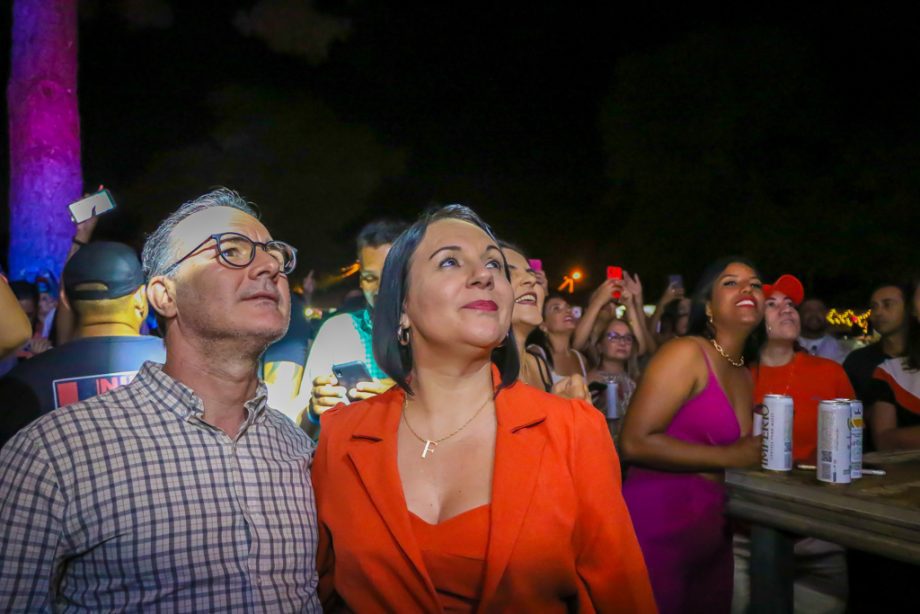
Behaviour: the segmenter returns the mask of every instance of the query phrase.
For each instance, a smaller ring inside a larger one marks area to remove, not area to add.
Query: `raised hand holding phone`
[[[623,271],[622,267],[616,266],[607,266],[607,279],[610,280],[619,281],[623,280]],[[613,291],[612,296],[615,299],[620,299],[623,293],[618,289]]]
[[[116,205],[111,193],[106,189],[100,186],[100,190],[79,200],[68,205],[72,221],[77,224],[83,223],[90,219],[114,209]]]

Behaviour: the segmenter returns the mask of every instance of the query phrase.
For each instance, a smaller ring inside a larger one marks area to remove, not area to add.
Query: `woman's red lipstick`
[[[494,301],[488,300],[482,300],[476,301],[464,305],[464,308],[471,309],[487,311],[498,311],[498,306]]]

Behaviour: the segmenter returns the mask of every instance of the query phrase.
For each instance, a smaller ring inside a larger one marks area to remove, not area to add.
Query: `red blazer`
[[[575,611],[657,612],[644,561],[621,492],[619,463],[601,412],[583,402],[564,400],[519,382],[497,394],[496,411],[498,424],[491,505],[491,528],[479,612],[554,612]],[[344,607],[359,612],[392,611],[437,612],[441,609],[412,530],[397,466],[397,433],[404,391],[395,389],[369,400],[332,409],[323,415],[321,436],[312,471],[318,511],[320,594],[324,608]]]

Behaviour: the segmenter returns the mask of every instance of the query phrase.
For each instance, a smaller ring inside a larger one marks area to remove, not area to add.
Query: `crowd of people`
[[[582,307],[551,290],[536,256],[505,240],[467,206],[451,205],[426,212],[412,224],[389,220],[372,221],[357,236],[359,297],[318,326],[303,315],[311,305],[312,275],[300,293],[291,293],[288,278],[296,268],[296,248],[273,237],[244,199],[222,188],[180,206],[148,236],[141,256],[123,244],[92,240],[92,222],[80,227],[59,282],[0,281],[0,493],[0,606],[4,610],[89,609],[308,611],[326,610],[744,612],[748,605],[750,543],[746,529],[725,516],[724,470],[759,466],[763,442],[752,431],[754,409],[770,393],[794,399],[794,461],[815,462],[819,400],[859,398],[867,409],[866,451],[920,448],[920,290],[917,283],[879,283],[870,297],[873,338],[860,345],[829,330],[826,304],[788,272],[771,281],[743,256],[724,257],[710,264],[690,294],[676,278],[648,314],[640,276],[632,271],[600,284]],[[796,611],[844,612],[853,599],[845,549],[818,539],[796,542]],[[353,381],[341,375],[349,365],[366,375]]]

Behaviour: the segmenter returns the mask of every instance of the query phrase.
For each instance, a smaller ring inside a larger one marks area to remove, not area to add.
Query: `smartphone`
[[[623,269],[618,266],[607,266],[607,280],[623,280]],[[615,299],[621,298],[621,293],[618,289],[612,293],[612,297]]]
[[[602,382],[592,381],[587,386],[589,391],[593,393],[599,393],[605,391],[608,387],[608,385]]]
[[[78,224],[115,208],[115,202],[107,188],[68,205],[72,220]]]
[[[528,263],[530,267],[533,271],[543,271],[543,266],[541,259],[528,259]]]
[[[668,276],[668,285],[672,286],[676,289],[684,289],[684,284],[682,275],[678,274],[672,274]]]
[[[352,389],[360,382],[369,382],[373,380],[367,369],[365,363],[361,361],[352,361],[347,363],[333,364],[332,371],[338,382],[338,386],[344,387],[347,391]]]

